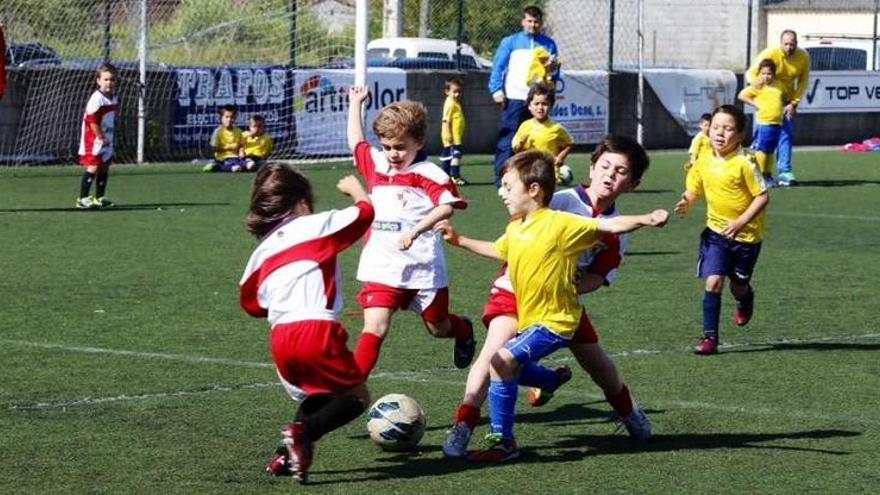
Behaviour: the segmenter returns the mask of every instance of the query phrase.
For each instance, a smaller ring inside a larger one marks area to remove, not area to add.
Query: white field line
[[[10,410],[54,409],[110,403],[193,396],[217,393],[226,393],[240,390],[268,388],[279,386],[276,381],[229,386],[216,385],[205,389],[163,392],[135,395],[124,395],[16,405],[7,408]],[[880,425],[880,420],[853,416],[819,414],[801,410],[731,406],[699,401],[688,401],[658,398],[651,400],[651,405],[690,409],[716,410],[729,412],[764,415],[773,415],[839,422],[855,422],[863,424]],[[0,339],[0,343],[78,352],[165,359],[193,363],[204,363],[251,367],[274,367],[269,363],[264,363],[160,353],[149,353],[133,351],[71,346],[14,340]],[[841,341],[851,341],[880,338],[880,332],[856,335],[827,336],[810,339],[782,339],[771,341],[720,345],[725,349],[805,344]],[[461,387],[464,380],[439,379],[434,376],[437,370],[372,373],[369,380],[383,380],[413,382]],[[635,350],[613,353],[613,357],[630,357],[665,354],[680,354],[682,350]],[[603,396],[564,389],[559,393],[566,396],[583,396],[595,400],[604,400]],[[571,358],[566,357],[553,361],[563,361]]]

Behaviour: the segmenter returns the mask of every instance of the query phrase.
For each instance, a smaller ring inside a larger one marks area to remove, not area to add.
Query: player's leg
[[[520,124],[529,117],[528,107],[525,101],[521,100],[508,100],[503,111],[499,130],[494,163],[495,181],[496,188],[500,186],[501,178],[503,174],[505,162],[513,155],[512,140],[518,129]]]
[[[101,207],[111,207],[115,206],[115,203],[109,200],[106,196],[106,192],[109,176],[109,171],[111,164],[109,161],[104,161],[97,169],[95,185],[96,186],[95,203]]]
[[[719,327],[721,304],[721,295],[725,276],[729,272],[730,262],[730,254],[728,248],[728,241],[720,235],[706,228],[701,235],[700,254],[698,264],[698,275],[705,280],[705,290],[702,302],[703,326],[703,336],[694,349],[697,354],[707,355],[717,353],[719,337]]]
[[[98,171],[98,164],[93,165],[84,165],[84,172],[81,179],[79,196],[75,203],[75,207],[82,209],[88,209],[97,207],[98,205],[93,202],[90,193],[93,182],[95,184]]]
[[[461,170],[462,153],[460,145],[453,145],[451,149],[452,156],[450,162],[450,174],[455,184],[459,186],[465,186],[469,183],[462,177]]]
[[[503,346],[492,358],[490,364],[490,384],[488,393],[490,422],[490,434],[486,437],[492,445],[489,449],[471,454],[469,461],[497,463],[514,459],[519,456],[513,432],[515,407],[517,396],[517,381],[523,365],[530,362],[536,363],[560,348],[568,345],[568,341],[541,325],[534,325]]]
[[[452,149],[451,145],[447,147],[444,147],[441,153],[440,164],[441,167],[444,172],[452,178],[451,171]]]
[[[491,318],[488,326],[486,338],[479,354],[470,366],[463,399],[456,411],[451,428],[447,432],[447,436],[443,446],[443,452],[446,457],[459,458],[464,457],[467,453],[467,446],[474,430],[480,418],[480,409],[486,398],[489,380],[489,369],[491,358],[506,342],[515,337],[517,328],[517,320],[514,314],[502,314]]]
[[[744,326],[750,321],[754,313],[754,292],[750,284],[751,276],[754,270],[760,252],[761,244],[749,244],[732,241],[733,258],[732,267],[728,275],[730,279],[730,291],[736,301],[734,313],[734,321],[739,326]]]
[[[410,305],[410,309],[420,314],[427,330],[432,336],[440,338],[455,338],[453,357],[454,365],[460,369],[466,368],[474,358],[476,342],[474,338],[473,325],[469,318],[457,315],[449,312],[449,293],[447,287],[436,289],[420,289]]]
[[[366,378],[375,366],[385,337],[390,328],[393,313],[397,310],[408,306],[416,291],[392,287],[377,283],[366,282],[357,296],[359,304],[363,310],[364,326],[354,352],[355,360],[359,368]]]
[[[786,117],[783,121],[777,152],[777,168],[779,172],[778,179],[779,186],[788,186],[796,184],[796,180],[792,170],[793,132],[793,120]]]

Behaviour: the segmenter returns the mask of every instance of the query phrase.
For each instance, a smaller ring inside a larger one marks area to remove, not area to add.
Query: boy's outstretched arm
[[[451,217],[453,213],[453,206],[450,204],[442,204],[435,207],[419,222],[409,231],[404,233],[399,240],[399,250],[408,250],[412,243],[418,236],[427,231],[433,229],[436,224]]]
[[[738,218],[733,221],[729,222],[725,228],[720,234],[729,239],[733,240],[743,227],[760,213],[766,206],[769,202],[769,193],[766,191],[755,197],[748,207]]]
[[[697,199],[697,195],[690,191],[684,191],[681,196],[680,200],[676,204],[673,211],[681,217],[686,216],[691,206]]]
[[[367,202],[371,202],[369,196],[357,178],[352,175],[348,175],[339,180],[337,184],[337,189],[344,194],[350,196],[354,204],[362,201]]]
[[[503,260],[500,254],[497,250],[493,242],[478,240],[465,237],[460,235],[455,229],[449,221],[443,221],[437,224],[436,229],[442,232],[444,239],[451,245],[459,247],[476,254],[492,259]]]
[[[611,218],[602,218],[598,219],[598,230],[603,233],[616,234],[623,234],[634,231],[640,228],[648,226],[659,227],[663,227],[667,222],[669,215],[668,211],[662,209],[658,209],[648,214],[619,216]]]
[[[347,135],[349,148],[353,152],[357,144],[365,140],[365,136],[363,131],[362,112],[363,101],[368,97],[368,91],[365,86],[356,86],[352,85],[349,90],[349,108],[347,130]]]

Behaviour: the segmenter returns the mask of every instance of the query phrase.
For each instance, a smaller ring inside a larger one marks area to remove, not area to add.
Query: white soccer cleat
[[[652,435],[652,426],[650,420],[642,408],[634,402],[631,414],[625,417],[619,417],[620,424],[626,429],[632,439],[639,441],[646,441],[650,439]]]
[[[466,423],[462,422],[457,422],[451,429],[447,431],[447,435],[442,449],[445,457],[450,458],[464,458],[467,454],[467,448],[472,435],[472,431]]]

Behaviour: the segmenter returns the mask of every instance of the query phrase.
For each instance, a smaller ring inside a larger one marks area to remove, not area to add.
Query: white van
[[[871,37],[863,38],[855,36],[833,35],[805,35],[806,40],[798,45],[810,54],[810,71],[867,70],[880,70],[880,51],[878,51],[878,44],[873,41]]]
[[[456,54],[456,44],[455,40],[426,38],[404,37],[396,38],[381,38],[370,41],[367,46],[367,57],[371,59],[397,59],[401,58],[435,60],[454,62]],[[487,69],[491,67],[491,62],[479,57],[469,44],[461,43],[461,56],[462,66],[468,68]]]

